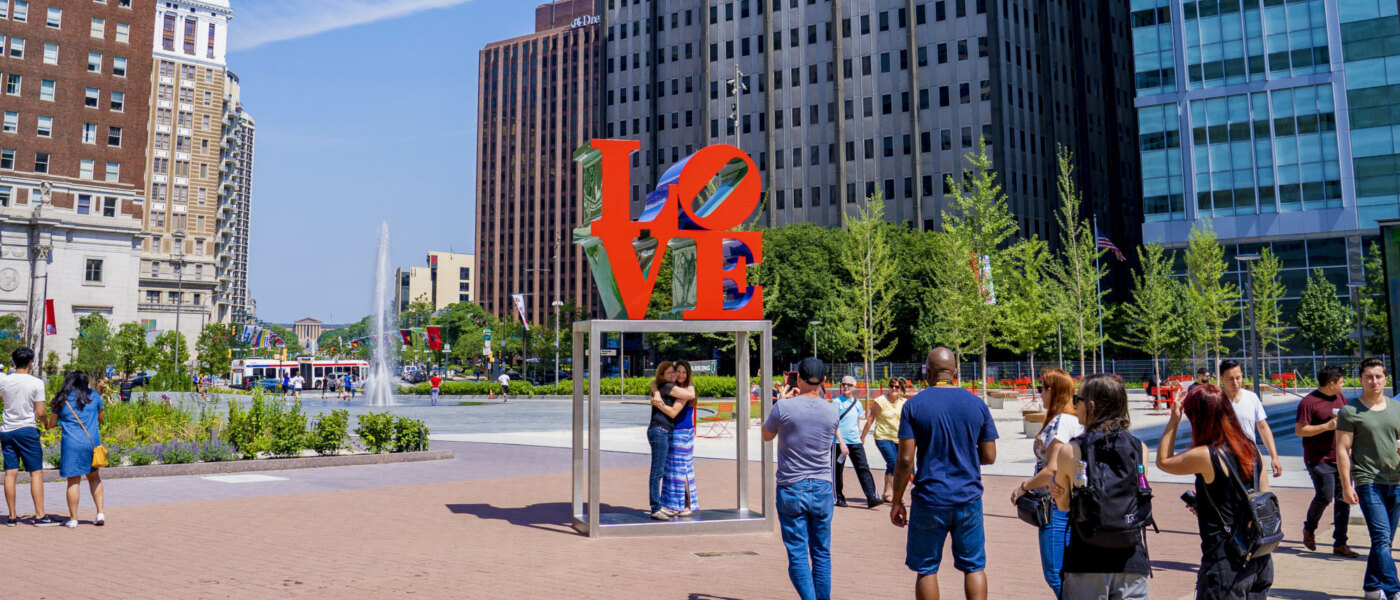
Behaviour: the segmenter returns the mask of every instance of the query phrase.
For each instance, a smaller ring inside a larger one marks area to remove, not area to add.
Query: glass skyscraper
[[[1132,0],[1132,25],[1143,194],[1143,240],[1181,249],[1193,227],[1209,225],[1217,234],[1231,256],[1270,247],[1285,262],[1285,323],[1290,321],[1309,270],[1320,267],[1342,295],[1348,293],[1347,282],[1361,279],[1363,250],[1377,232],[1376,219],[1400,218],[1400,25],[1396,0]],[[1295,350],[1306,353],[1304,345],[1294,339]],[[1244,274],[1231,273],[1242,285]]]

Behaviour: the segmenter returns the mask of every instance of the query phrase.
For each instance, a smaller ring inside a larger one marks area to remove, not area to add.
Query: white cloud
[[[410,15],[419,12],[462,4],[470,0],[248,0],[234,4],[234,19],[230,26],[230,51],[244,50],[275,42],[309,36],[332,30]]]

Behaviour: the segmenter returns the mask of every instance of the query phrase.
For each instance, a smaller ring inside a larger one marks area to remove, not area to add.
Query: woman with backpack
[[[1094,374],[1085,379],[1074,399],[1086,431],[1072,440],[1059,452],[1052,491],[1060,509],[1069,511],[1069,543],[1063,557],[1061,600],[1147,600],[1150,570],[1144,528],[1151,523],[1151,492],[1147,484],[1144,461],[1147,454],[1147,446],[1131,434],[1126,389],[1116,375]]]
[[[1024,495],[1034,492],[1043,496],[1054,475],[1058,457],[1069,442],[1084,431],[1074,401],[1075,383],[1072,377],[1062,369],[1052,368],[1042,373],[1042,398],[1047,411],[1046,419],[1034,442],[1036,469],[1034,475],[1021,483],[1013,492],[1011,500],[1014,506]],[[1049,521],[1039,526],[1039,542],[1043,573],[1046,581],[1058,597],[1061,591],[1061,571],[1067,542],[1068,512],[1052,507]]]
[[[1203,600],[1232,599],[1263,600],[1271,589],[1273,573],[1269,546],[1261,556],[1257,537],[1251,540],[1249,521],[1255,515],[1249,488],[1261,493],[1268,493],[1267,471],[1262,469],[1262,460],[1252,440],[1246,437],[1236,418],[1232,403],[1217,386],[1207,383],[1197,385],[1173,403],[1171,416],[1161,439],[1156,464],[1164,472],[1176,475],[1195,475],[1195,505],[1202,542],[1202,560],[1197,576],[1197,598]],[[1183,415],[1191,422],[1192,447],[1183,453],[1175,454],[1176,431]]]

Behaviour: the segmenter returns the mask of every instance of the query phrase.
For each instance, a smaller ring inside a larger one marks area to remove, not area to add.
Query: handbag
[[[1226,534],[1225,549],[1230,557],[1238,561],[1247,561],[1270,555],[1284,538],[1279,503],[1273,492],[1261,492],[1254,488],[1246,488],[1232,460],[1226,460],[1226,475],[1235,482],[1237,487],[1246,499],[1246,503],[1235,510],[1235,523],[1224,523]],[[1203,488],[1214,505],[1218,505],[1207,488]],[[1263,467],[1256,464],[1256,482],[1259,477],[1258,473]],[[1212,461],[1216,454],[1212,448]]]
[[[1030,490],[1016,500],[1017,515],[1021,520],[1038,528],[1051,524],[1053,519],[1053,500],[1048,493],[1038,490]]]
[[[91,466],[94,468],[102,468],[108,466],[108,453],[104,446],[95,444],[95,441],[87,430],[81,418],[71,406],[67,407],[74,415],[75,419],[80,425],[89,438],[91,444],[93,444],[93,454]]]

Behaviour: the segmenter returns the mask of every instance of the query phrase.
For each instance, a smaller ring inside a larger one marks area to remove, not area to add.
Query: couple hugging
[[[650,513],[653,520],[668,521],[675,517],[688,516],[699,510],[693,458],[694,452],[696,391],[691,379],[692,368],[686,359],[673,362],[665,361],[659,364],[654,379],[650,384],[651,418],[647,433],[652,457],[649,482]]]

